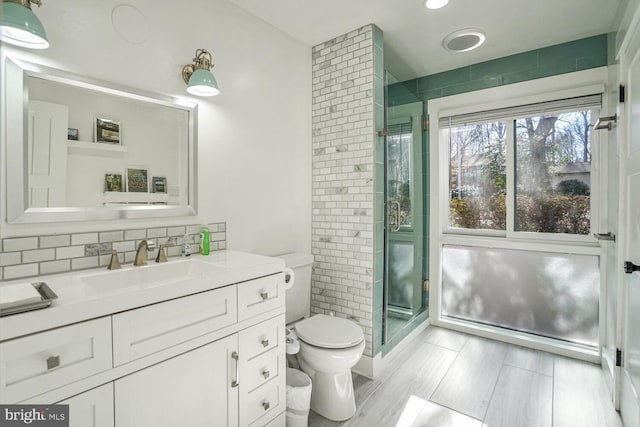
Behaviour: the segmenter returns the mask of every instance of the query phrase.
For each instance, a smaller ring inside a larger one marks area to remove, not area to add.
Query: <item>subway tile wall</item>
[[[133,262],[138,245],[141,240],[153,241],[158,249],[161,244],[176,244],[165,248],[168,256],[180,256],[185,239],[191,245],[192,253],[198,253],[200,249],[200,233],[203,224],[181,226],[145,228],[133,230],[126,230],[53,235],[0,239],[0,280],[8,280],[101,267],[108,264],[113,251],[117,251],[120,262],[124,264]],[[215,251],[226,249],[226,222],[207,224],[210,231],[210,250]]]
[[[366,342],[365,354],[371,356],[373,332],[374,236],[374,179],[375,169],[374,146],[375,141],[374,122],[374,31],[380,31],[371,24],[314,47],[312,51],[313,88],[312,125],[313,157],[312,175],[313,185],[312,251],[315,261],[313,272],[311,306],[312,313],[333,314],[355,320],[364,330]]]

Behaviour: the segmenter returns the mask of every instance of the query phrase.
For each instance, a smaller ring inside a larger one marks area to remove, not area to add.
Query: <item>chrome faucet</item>
[[[138,245],[134,261],[134,266],[141,266],[147,264],[148,256],[148,251],[155,249],[155,243],[152,241],[142,240]]]

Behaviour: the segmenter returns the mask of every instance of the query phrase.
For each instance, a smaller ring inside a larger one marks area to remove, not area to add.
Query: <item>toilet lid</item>
[[[299,339],[307,343],[318,347],[339,349],[351,347],[360,343],[364,338],[362,329],[354,322],[343,318],[321,314],[317,314],[296,324],[295,329]]]

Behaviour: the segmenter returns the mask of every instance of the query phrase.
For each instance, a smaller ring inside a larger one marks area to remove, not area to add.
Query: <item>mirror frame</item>
[[[4,56],[4,69],[2,106],[5,113],[5,128],[0,141],[5,149],[3,163],[5,173],[1,190],[5,193],[3,213],[3,221],[5,225],[23,224],[86,221],[109,221],[127,219],[141,219],[183,217],[192,217],[197,215],[197,120],[197,104],[189,101],[162,95],[104,81],[90,78],[11,57]],[[136,205],[79,207],[30,208],[28,193],[28,96],[27,77],[36,77],[100,92],[187,111],[189,115],[188,124],[188,205]]]

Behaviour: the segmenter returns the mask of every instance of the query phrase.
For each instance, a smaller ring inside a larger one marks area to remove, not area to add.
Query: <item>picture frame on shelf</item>
[[[79,130],[75,128],[68,128],[68,140],[78,141],[79,139]]]
[[[121,144],[121,128],[120,121],[103,115],[96,115],[94,129],[94,141],[100,143]]]
[[[154,176],[152,179],[152,188],[154,193],[167,193],[167,181],[166,177],[158,177]]]
[[[124,191],[122,174],[114,173],[106,173],[105,176],[105,191],[110,192],[122,192]]]
[[[136,167],[128,167],[126,171],[127,181],[126,192],[149,192],[148,175],[148,171],[146,168]]]

